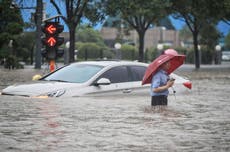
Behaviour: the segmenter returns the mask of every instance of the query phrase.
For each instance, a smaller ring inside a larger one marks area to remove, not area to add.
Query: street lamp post
[[[160,38],[157,45],[157,56],[159,56],[162,52],[164,45],[164,31],[167,29],[163,26],[161,27],[160,28]]]
[[[198,46],[198,48],[199,60],[198,58],[200,65],[202,61],[202,56],[201,45],[198,44],[197,48]]]
[[[163,25],[160,29],[160,43],[162,43],[163,45],[164,41],[164,33],[166,32],[164,32],[166,29]]]
[[[215,53],[215,64],[221,64],[221,46],[220,45],[216,45],[215,48],[216,52]]]
[[[64,58],[64,64],[68,64],[69,62],[69,53],[70,43],[68,40],[65,44]]]
[[[121,51],[120,53],[121,44],[119,43],[115,43],[114,48],[115,46],[116,52],[116,59],[121,59]]]
[[[77,58],[78,50],[75,49],[74,52],[74,58],[76,62],[77,60]]]
[[[13,52],[13,40],[10,40],[8,44],[8,46],[10,49],[10,55],[14,55]]]
[[[163,48],[163,44],[159,43],[158,45],[157,43],[157,56],[161,55]]]

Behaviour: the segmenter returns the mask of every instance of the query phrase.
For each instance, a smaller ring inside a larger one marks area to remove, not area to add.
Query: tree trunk
[[[35,44],[34,42],[33,44],[30,50],[31,50],[30,53],[30,63],[32,66],[34,61],[33,60],[34,54],[34,50],[35,46],[34,48]]]
[[[71,63],[75,61],[74,57],[75,53],[75,28],[70,28],[69,34],[70,36],[70,41],[69,56],[69,63]]]
[[[193,33],[193,40],[194,48],[195,62],[195,68],[198,69],[200,68],[200,55],[198,47],[198,33],[199,32],[195,31]]]
[[[138,31],[139,39],[139,53],[138,60],[139,62],[143,62],[144,58],[144,41],[145,31]]]

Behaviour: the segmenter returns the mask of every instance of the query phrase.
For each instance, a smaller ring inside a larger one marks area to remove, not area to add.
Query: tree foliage
[[[2,58],[6,59],[4,65],[5,63],[5,67],[10,68],[19,68],[18,60],[16,56],[21,50],[17,49],[19,48],[17,44],[17,43],[20,39],[20,34],[22,33],[23,29],[23,22],[20,10],[16,5],[13,5],[13,1],[11,0],[4,0],[0,1],[0,48],[0,59]]]
[[[213,11],[214,7],[216,6],[217,2],[214,3],[216,4],[210,4],[212,0],[186,0],[171,0],[172,4],[172,8],[174,12],[174,17],[178,19],[183,19],[192,33],[193,37],[193,41],[195,56],[195,66],[197,69],[200,68],[200,56],[199,52],[198,47],[199,42],[198,37],[201,32],[201,30],[207,28],[205,27],[210,27],[210,25],[216,25],[220,17],[219,16],[214,14]],[[220,2],[219,0],[218,3]]]
[[[129,23],[130,26],[136,30],[139,36],[139,61],[143,61],[144,57],[144,38],[146,30],[150,27],[151,24],[155,23],[159,20],[167,15],[165,8],[170,6],[170,4],[168,0],[153,0],[149,1],[145,0],[132,0],[134,1],[126,0],[115,1],[113,0],[103,0],[106,10],[107,15],[115,16],[120,13],[121,18],[128,23]]]
[[[228,33],[224,40],[226,49],[229,50],[230,48],[230,33]]]
[[[216,17],[219,21],[223,21],[228,24],[230,25],[230,1],[228,0],[223,0],[219,1],[213,0],[207,0],[206,6],[205,7],[210,11],[210,15]]]
[[[103,39],[98,31],[93,29],[91,26],[87,25],[82,25],[84,26],[79,26],[76,31],[76,37],[77,43],[75,43],[75,45],[78,51],[77,56],[78,54],[78,59],[81,60],[86,59],[84,60],[93,59],[110,58],[110,59],[114,57],[114,54],[111,49],[108,48],[105,44]]]
[[[103,46],[105,45],[103,39],[98,31],[94,30],[92,27],[83,25],[84,26],[79,26],[76,31],[76,40],[80,42],[90,42],[97,43],[99,45]]]
[[[207,25],[203,28],[201,28],[200,35],[201,39],[200,37],[200,42],[202,45],[206,45],[209,50],[214,50],[215,47],[218,43],[218,41],[221,36],[220,32],[218,32],[218,31],[215,26],[216,25],[209,24]]]
[[[33,32],[26,32],[22,34],[18,40],[16,44],[17,46],[16,50],[17,54],[17,57],[22,58],[20,59],[27,63],[29,62],[29,58],[30,60],[32,65],[33,59],[33,52],[35,45],[35,33]]]
[[[164,27],[169,30],[175,30],[175,28],[172,23],[169,17],[167,17],[169,16],[165,17],[158,22],[157,25],[157,26]]]
[[[75,40],[75,32],[76,28],[80,23],[83,19],[87,19],[93,23],[94,23],[100,20],[103,16],[99,10],[98,8],[100,3],[99,4],[100,0],[95,1],[93,0],[64,0],[64,2],[65,8],[63,12],[60,6],[53,0],[49,0],[56,9],[59,14],[63,16],[62,18],[65,22],[67,25],[69,29],[70,40],[69,57],[69,62],[74,62],[74,56],[75,44],[74,46]]]
[[[12,0],[3,0],[1,1],[0,2],[0,39],[0,46],[1,48],[4,44],[8,44],[10,40],[16,40],[15,37],[23,31],[23,22],[19,8],[12,6]]]
[[[184,27],[183,25],[183,27],[179,32],[179,36],[181,40],[186,41],[192,40],[192,34],[190,30],[186,24]]]
[[[92,60],[106,58],[110,59],[114,58],[114,53],[108,48],[104,46],[98,45],[97,43],[91,42],[84,42],[86,43],[80,42],[78,42],[75,44],[78,51],[77,54],[78,60]]]

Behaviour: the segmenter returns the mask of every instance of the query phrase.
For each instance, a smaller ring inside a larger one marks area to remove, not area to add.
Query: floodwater
[[[20,97],[4,96],[0,96],[0,151],[5,152],[72,152],[112,151],[123,152],[131,151],[134,152],[145,152],[162,151],[175,152],[184,151],[188,152],[199,151],[203,152],[210,151],[226,152],[230,151],[230,69],[218,70],[219,71],[207,69],[202,71],[185,70],[178,71],[181,74],[189,76],[193,83],[193,90],[187,94],[170,96],[167,108],[152,108],[150,105],[150,97],[146,96],[122,97],[113,96],[101,97],[54,98],[46,99],[39,99]],[[0,70],[2,75],[1,80],[0,89],[4,88],[4,86],[13,83],[12,80],[16,81],[24,81],[38,71],[28,72],[25,68],[24,72]],[[22,76],[23,72],[27,77]]]

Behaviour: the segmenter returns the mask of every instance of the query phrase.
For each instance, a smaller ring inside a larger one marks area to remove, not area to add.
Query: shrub
[[[126,44],[124,44],[123,46],[122,44],[121,51],[121,55],[123,60],[136,60],[137,58],[137,54],[138,54],[137,50],[134,46]]]
[[[111,50],[106,47],[99,45],[96,43],[86,43],[78,42],[77,44],[76,42],[76,47],[78,51],[77,55],[79,60],[93,60],[97,59],[108,58],[110,59],[114,57],[114,55]]]
[[[158,52],[156,48],[149,48],[151,49],[147,49],[145,52],[145,62],[152,62],[155,58],[156,60],[156,57],[161,53],[159,52]]]

